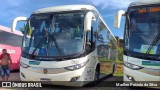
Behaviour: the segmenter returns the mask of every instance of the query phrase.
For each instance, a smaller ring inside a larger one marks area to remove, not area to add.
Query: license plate
[[[51,79],[47,78],[40,78],[40,80],[45,81],[51,81]]]
[[[29,61],[29,64],[32,65],[39,65],[40,63],[40,61]]]

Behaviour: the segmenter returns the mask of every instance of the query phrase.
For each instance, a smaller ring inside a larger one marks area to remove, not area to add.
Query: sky
[[[114,16],[118,10],[126,10],[129,4],[134,1],[138,1],[136,0],[0,0],[0,25],[7,26],[7,27],[11,27],[12,20],[16,17],[21,16],[29,17],[32,13],[34,11],[38,9],[48,7],[62,5],[79,4],[84,4],[91,5],[98,9],[98,10],[102,17],[105,21],[110,29],[114,36],[120,36],[118,37],[123,38],[124,28],[124,19],[126,18],[122,18],[121,28],[119,29],[115,29],[114,26]]]

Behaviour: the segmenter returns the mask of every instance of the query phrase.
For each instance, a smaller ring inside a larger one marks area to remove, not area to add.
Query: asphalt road
[[[96,86],[92,87],[89,85],[82,87],[69,87],[63,86],[47,85],[42,85],[46,87],[38,88],[0,88],[0,90],[12,90],[10,89],[14,90],[12,89],[19,90],[23,90],[21,89],[26,90],[31,90],[29,89],[33,90],[31,89],[38,90],[43,90],[41,89],[46,90],[132,90],[136,89],[137,90],[141,90],[145,88],[137,88],[121,87],[106,87],[109,85],[105,85],[109,83],[107,82],[112,82],[116,81],[114,82],[118,81],[122,81],[123,77],[122,79],[122,76],[110,76],[112,75],[108,76],[99,81]],[[10,75],[9,81],[20,81],[19,74],[18,70],[17,72],[11,72],[11,77]],[[144,89],[146,90],[146,88]]]

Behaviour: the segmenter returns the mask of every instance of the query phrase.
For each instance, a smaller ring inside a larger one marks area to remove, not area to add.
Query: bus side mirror
[[[125,11],[124,10],[120,10],[115,14],[114,19],[114,27],[116,28],[120,28],[121,17],[125,15]]]
[[[92,20],[96,20],[96,19],[93,13],[92,12],[88,12],[85,16],[84,21],[84,29],[87,33],[87,31],[91,31]]]
[[[27,17],[19,17],[15,18],[12,22],[11,31],[14,32],[16,28],[17,24],[17,22],[22,21],[27,21],[28,20]]]

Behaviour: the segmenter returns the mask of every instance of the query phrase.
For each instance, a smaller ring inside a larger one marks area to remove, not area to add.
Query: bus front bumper
[[[125,71],[123,73],[125,74],[123,75],[123,81],[127,83],[135,83],[135,85],[137,84],[138,85],[138,83],[143,83],[143,85],[142,86],[135,86],[135,87],[159,88],[160,87],[160,82],[159,81],[160,81],[160,76],[150,75],[150,74],[147,74],[139,71],[139,70],[133,70],[133,69],[131,69],[124,66],[124,69],[123,70]],[[144,84],[147,83],[148,84],[148,86],[145,86]],[[134,86],[134,85],[131,85],[131,86]],[[129,81],[129,82],[128,81]]]
[[[83,80],[84,82],[83,74],[84,68],[81,68],[77,70],[64,72],[65,73],[53,74],[48,74],[33,72],[28,69],[20,67],[20,79],[23,81],[42,81],[40,82],[48,84],[48,82],[50,82],[49,84],[60,85],[69,86],[83,86],[84,84]]]
[[[150,75],[152,74],[147,74],[138,70],[134,70],[126,67],[124,65],[124,70],[123,74],[124,72],[123,80],[126,81],[160,81],[160,76]]]

